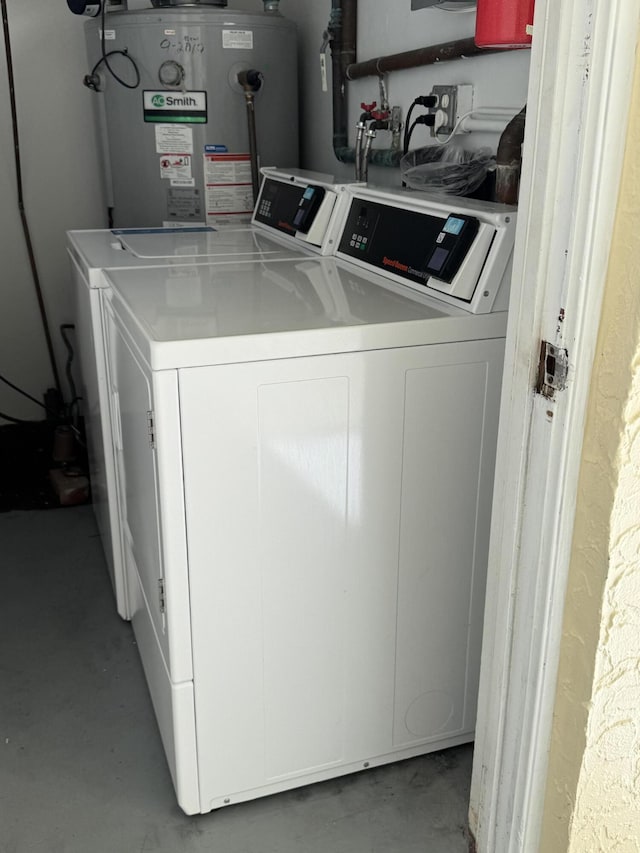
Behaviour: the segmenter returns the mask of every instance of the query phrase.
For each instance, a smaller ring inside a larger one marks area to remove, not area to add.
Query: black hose
[[[73,377],[71,368],[74,357],[74,350],[66,334],[66,330],[75,330],[75,326],[72,324],[61,324],[60,329],[61,335],[68,353],[68,356],[65,370],[71,394],[71,406],[78,400],[75,384]]]
[[[43,403],[33,396],[27,392],[23,390],[0,374],[0,381],[1,381],[14,390],[30,400],[43,408],[48,409]]]
[[[0,418],[2,418],[13,423],[19,424],[28,423],[32,422],[17,418],[0,411]]]
[[[106,0],[102,0],[101,7],[101,36],[100,40],[101,46],[101,59],[94,67],[92,73],[93,75],[99,66],[100,62],[104,62],[105,66],[113,78],[121,85],[126,88],[133,89],[138,88],[140,81],[140,74],[136,63],[126,50],[120,51],[112,51],[107,53],[105,45],[105,28]],[[108,61],[108,57],[115,53],[120,53],[127,58],[132,65],[136,74],[136,78],[133,84],[128,83],[119,76],[113,69]]]

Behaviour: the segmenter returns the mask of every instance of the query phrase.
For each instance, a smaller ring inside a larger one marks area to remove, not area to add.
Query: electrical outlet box
[[[444,136],[452,133],[458,121],[472,109],[473,97],[473,86],[469,84],[462,84],[458,85],[434,85],[430,93],[438,98],[438,104],[435,110],[435,123],[431,130],[431,136]]]

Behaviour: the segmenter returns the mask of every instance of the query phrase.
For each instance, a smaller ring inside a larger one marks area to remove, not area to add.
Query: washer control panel
[[[416,289],[477,314],[502,309],[508,298],[508,287],[502,288],[512,252],[516,217],[515,208],[474,200],[372,188],[353,187],[349,207],[341,224],[337,256],[390,277]],[[496,304],[496,298],[501,288],[506,298]]]
[[[459,214],[443,217],[387,206],[373,202],[366,203],[355,200],[349,214],[339,247],[339,251],[352,257],[366,260],[369,265],[382,269],[389,269],[402,277],[422,285],[432,276],[450,284],[458,272],[479,230],[479,221],[476,217]]]

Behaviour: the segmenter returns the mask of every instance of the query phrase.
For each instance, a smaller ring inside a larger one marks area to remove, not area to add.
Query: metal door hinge
[[[159,605],[160,613],[164,614],[166,610],[165,584],[164,578],[159,578],[158,581]]]
[[[152,449],[155,448],[155,435],[154,416],[154,412],[151,410],[147,412],[147,427],[149,444]]]
[[[536,392],[548,398],[553,398],[555,392],[564,390],[567,385],[569,362],[568,351],[552,344],[547,341],[542,341],[541,346],[536,387]]]

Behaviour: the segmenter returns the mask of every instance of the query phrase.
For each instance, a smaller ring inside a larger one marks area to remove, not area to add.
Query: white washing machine
[[[264,169],[261,193],[252,226],[220,230],[209,228],[97,230],[67,232],[67,246],[70,257],[75,296],[75,319],[82,379],[83,412],[85,417],[93,505],[119,612],[123,618],[131,618],[127,599],[111,443],[107,438],[111,432],[110,415],[107,400],[103,331],[102,290],[106,283],[100,274],[101,270],[112,268],[137,268],[168,265],[171,287],[187,298],[193,283],[192,271],[184,264],[231,263],[239,259],[267,261],[310,254],[327,254],[333,247],[329,224],[337,216],[343,185],[334,183],[331,176],[299,170]]]
[[[506,319],[506,309],[515,219],[514,209],[450,198],[361,189],[350,189],[335,257],[191,267],[192,287],[175,290],[170,283],[176,269],[108,270],[105,315],[114,451],[133,625],[179,804],[189,815],[469,741],[474,733],[493,476]]]

